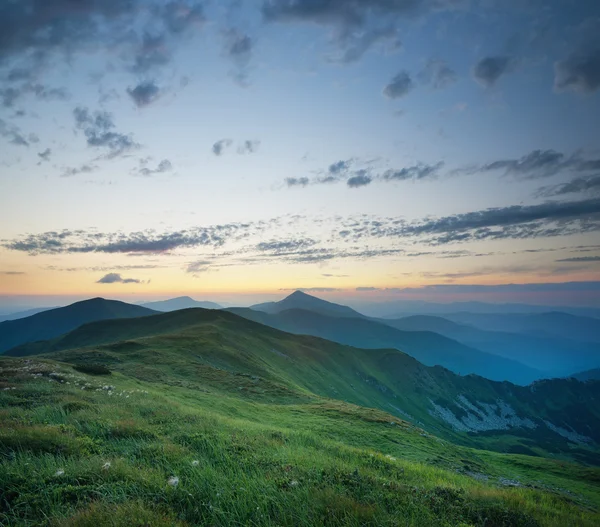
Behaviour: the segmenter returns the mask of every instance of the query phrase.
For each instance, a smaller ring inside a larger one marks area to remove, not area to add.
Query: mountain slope
[[[155,314],[152,310],[118,301],[97,298],[75,303],[65,307],[48,310],[25,318],[0,323],[0,353],[25,343],[53,338],[72,330],[85,323],[93,321],[111,319],[139,317]]]
[[[331,527],[390,525],[413,527],[433,526],[594,527],[600,520],[599,469],[570,462],[516,454],[503,454],[457,446],[385,412],[303,392],[244,371],[240,361],[229,369],[209,364],[219,359],[231,361],[236,353],[244,363],[259,362],[252,367],[279,371],[294,360],[307,371],[306,357],[310,342],[277,340],[279,353],[288,353],[288,359],[260,346],[275,343],[255,330],[236,334],[245,343],[227,352],[236,335],[228,336],[228,329],[214,319],[201,332],[144,339],[74,353],[78,366],[45,358],[23,359],[0,358],[0,525],[40,526],[185,527],[196,525],[228,526],[232,525],[312,527],[319,524]],[[98,376],[98,371],[85,367],[90,358],[105,360],[114,373]],[[187,348],[192,338],[206,339],[201,347]],[[242,355],[248,345],[258,354]]]
[[[391,326],[404,331],[432,331],[453,339],[480,350],[520,362],[528,366],[544,372],[549,376],[561,377],[573,373],[600,366],[600,344],[580,342],[556,336],[552,338],[532,335],[483,330],[475,327],[457,323],[438,316],[416,315],[395,320],[380,320]]]
[[[140,306],[157,311],[166,312],[190,308],[219,309],[223,307],[216,303],[207,301],[197,301],[188,296],[184,296],[162,301],[151,302],[142,304]]]
[[[351,317],[364,318],[364,315],[347,306],[342,305],[326,301],[300,291],[296,291],[279,302],[268,302],[251,306],[250,309],[271,314],[276,314],[286,310],[295,309],[302,309],[322,314],[333,317]]]
[[[441,367],[427,367],[402,352],[389,349],[363,350],[338,344],[314,337],[291,335],[223,311],[193,309],[128,320],[108,320],[85,324],[47,348],[58,350],[45,356],[73,364],[101,363],[123,374],[146,381],[159,382],[201,390],[206,388],[226,395],[242,390],[245,396],[257,402],[277,400],[295,404],[315,395],[332,398],[358,405],[377,408],[407,420],[443,437],[463,444],[538,455],[546,452],[588,460],[596,459],[591,446],[600,441],[600,408],[591,402],[600,397],[600,383],[581,383],[575,380],[542,381],[530,387],[495,382],[476,376],[459,376]]]
[[[464,374],[474,373],[495,380],[508,380],[520,384],[528,384],[533,381],[545,377],[542,373],[515,361],[480,351],[438,334],[430,332],[421,332],[401,331],[373,320],[356,318],[329,317],[318,313],[298,309],[283,311],[277,314],[269,314],[242,308],[231,308],[227,310],[241,316],[287,332],[317,336],[340,343],[368,349],[379,348],[396,348],[414,357],[425,365],[441,365],[457,373]]]

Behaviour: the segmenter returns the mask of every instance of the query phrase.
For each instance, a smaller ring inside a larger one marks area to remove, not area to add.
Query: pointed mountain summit
[[[34,341],[51,339],[76,328],[86,323],[101,320],[125,318],[134,318],[156,314],[156,311],[144,307],[113,300],[108,300],[101,298],[95,298],[78,302],[65,307],[47,310],[25,318],[0,323],[0,353],[18,345]]]
[[[140,304],[144,307],[162,312],[167,312],[190,308],[219,309],[223,307],[216,303],[207,301],[197,301],[188,296],[182,296],[176,298]]]
[[[290,309],[300,309],[333,317],[356,318],[366,318],[362,314],[347,306],[342,305],[326,301],[298,290],[278,302],[268,302],[251,306],[251,309],[264,312],[271,314],[277,314]]]

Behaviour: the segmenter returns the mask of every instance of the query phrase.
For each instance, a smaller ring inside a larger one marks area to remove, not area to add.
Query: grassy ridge
[[[521,387],[473,376],[462,377],[440,367],[427,367],[397,350],[361,350],[313,337],[291,335],[223,311],[191,309],[136,319],[103,321],[87,324],[54,341],[25,346],[14,351],[54,351],[52,357],[71,363],[103,363],[122,373],[144,380],[197,388],[209,384],[217,391],[232,384],[243,388],[245,396],[266,402],[297,402],[314,394],[368,407],[375,407],[410,421],[446,439],[462,444],[507,452],[548,455],[600,464],[598,452],[584,443],[577,444],[549,429],[544,420],[567,430],[572,429],[600,444],[600,409],[592,402],[600,397],[600,383],[582,383],[566,380],[543,381],[531,387]],[[531,429],[521,427],[467,433],[433,413],[433,403],[450,411],[459,418],[467,416],[460,398],[467,398],[470,404],[496,404],[500,399],[536,425]]]
[[[280,404],[247,395],[237,384],[213,386],[198,378],[199,387],[176,386],[140,380],[116,372],[109,376],[86,375],[65,364],[44,360],[3,359],[0,363],[0,455],[0,524],[9,526],[62,525],[88,526],[121,525],[390,525],[533,526],[596,525],[598,521],[600,471],[567,463],[521,456],[495,454],[452,445],[386,413],[316,396]]]

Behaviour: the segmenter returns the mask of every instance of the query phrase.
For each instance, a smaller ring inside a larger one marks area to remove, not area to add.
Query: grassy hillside
[[[475,327],[456,323],[441,317],[422,315],[416,315],[394,320],[381,320],[386,324],[404,331],[432,331],[456,340],[480,350],[520,362],[554,377],[558,377],[592,368],[600,365],[600,343],[585,343],[561,337],[543,337],[532,335],[483,330]]]
[[[259,379],[239,385],[252,397],[270,402],[281,400],[297,401],[315,395],[337,399],[362,406],[375,407],[407,420],[443,437],[461,444],[536,455],[551,454],[563,458],[595,462],[598,458],[592,443],[600,443],[600,408],[590,403],[600,395],[600,383],[585,384],[572,380],[558,380],[538,383],[531,387],[520,387],[473,376],[462,377],[440,367],[426,367],[407,355],[395,350],[361,350],[312,337],[291,335],[253,322],[224,311],[192,309],[136,319],[103,321],[88,324],[52,342],[35,344],[35,351],[54,351],[51,357],[70,363],[102,363],[123,374],[143,380],[196,387],[210,382],[219,391],[225,373]],[[201,384],[193,383],[196,378],[203,379]],[[21,351],[33,351],[27,345]]]
[[[330,317],[316,312],[298,309],[288,310],[275,314],[270,314],[243,308],[230,308],[229,311],[244,317],[291,333],[317,336],[340,343],[368,349],[387,348],[400,349],[426,365],[441,365],[459,374],[474,373],[495,380],[508,380],[520,384],[528,384],[533,381],[545,377],[542,373],[516,361],[486,353],[435,333],[427,331],[418,332],[410,331],[402,331],[380,322],[363,318]]]
[[[597,368],[581,372],[570,376],[581,381],[585,381],[596,380],[600,381],[600,368]]]
[[[178,350],[155,352],[149,357],[136,356],[131,342],[112,347],[121,360],[110,375],[98,375],[101,371],[46,359],[0,359],[0,524],[10,526],[188,526],[197,525],[314,526],[515,526],[595,526],[600,520],[600,470],[574,464],[519,455],[498,454],[456,446],[384,412],[361,407],[274,384],[255,376],[206,365],[177,363]],[[83,351],[81,363],[92,358]]]
[[[24,343],[42,340],[51,339],[74,329],[85,323],[98,320],[139,317],[155,314],[152,310],[118,301],[107,300],[99,298],[75,303],[65,307],[48,310],[25,318],[0,323],[0,353]]]

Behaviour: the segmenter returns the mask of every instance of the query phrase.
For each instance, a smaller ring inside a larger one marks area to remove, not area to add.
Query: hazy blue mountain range
[[[290,333],[317,336],[336,342],[366,349],[393,348],[403,351],[426,365],[440,365],[462,375],[474,373],[495,380],[508,380],[520,384],[526,384],[544,377],[542,373],[519,362],[494,355],[469,347],[457,341],[429,331],[416,332],[399,330],[382,323],[364,318],[330,317],[317,312],[300,309],[290,309],[271,314],[246,308],[231,308],[227,310],[241,316]]]
[[[53,309],[57,309],[57,306],[53,307],[46,307],[34,308],[26,310],[8,314],[0,315],[0,322],[6,321],[15,320],[28,317],[39,313]]]

